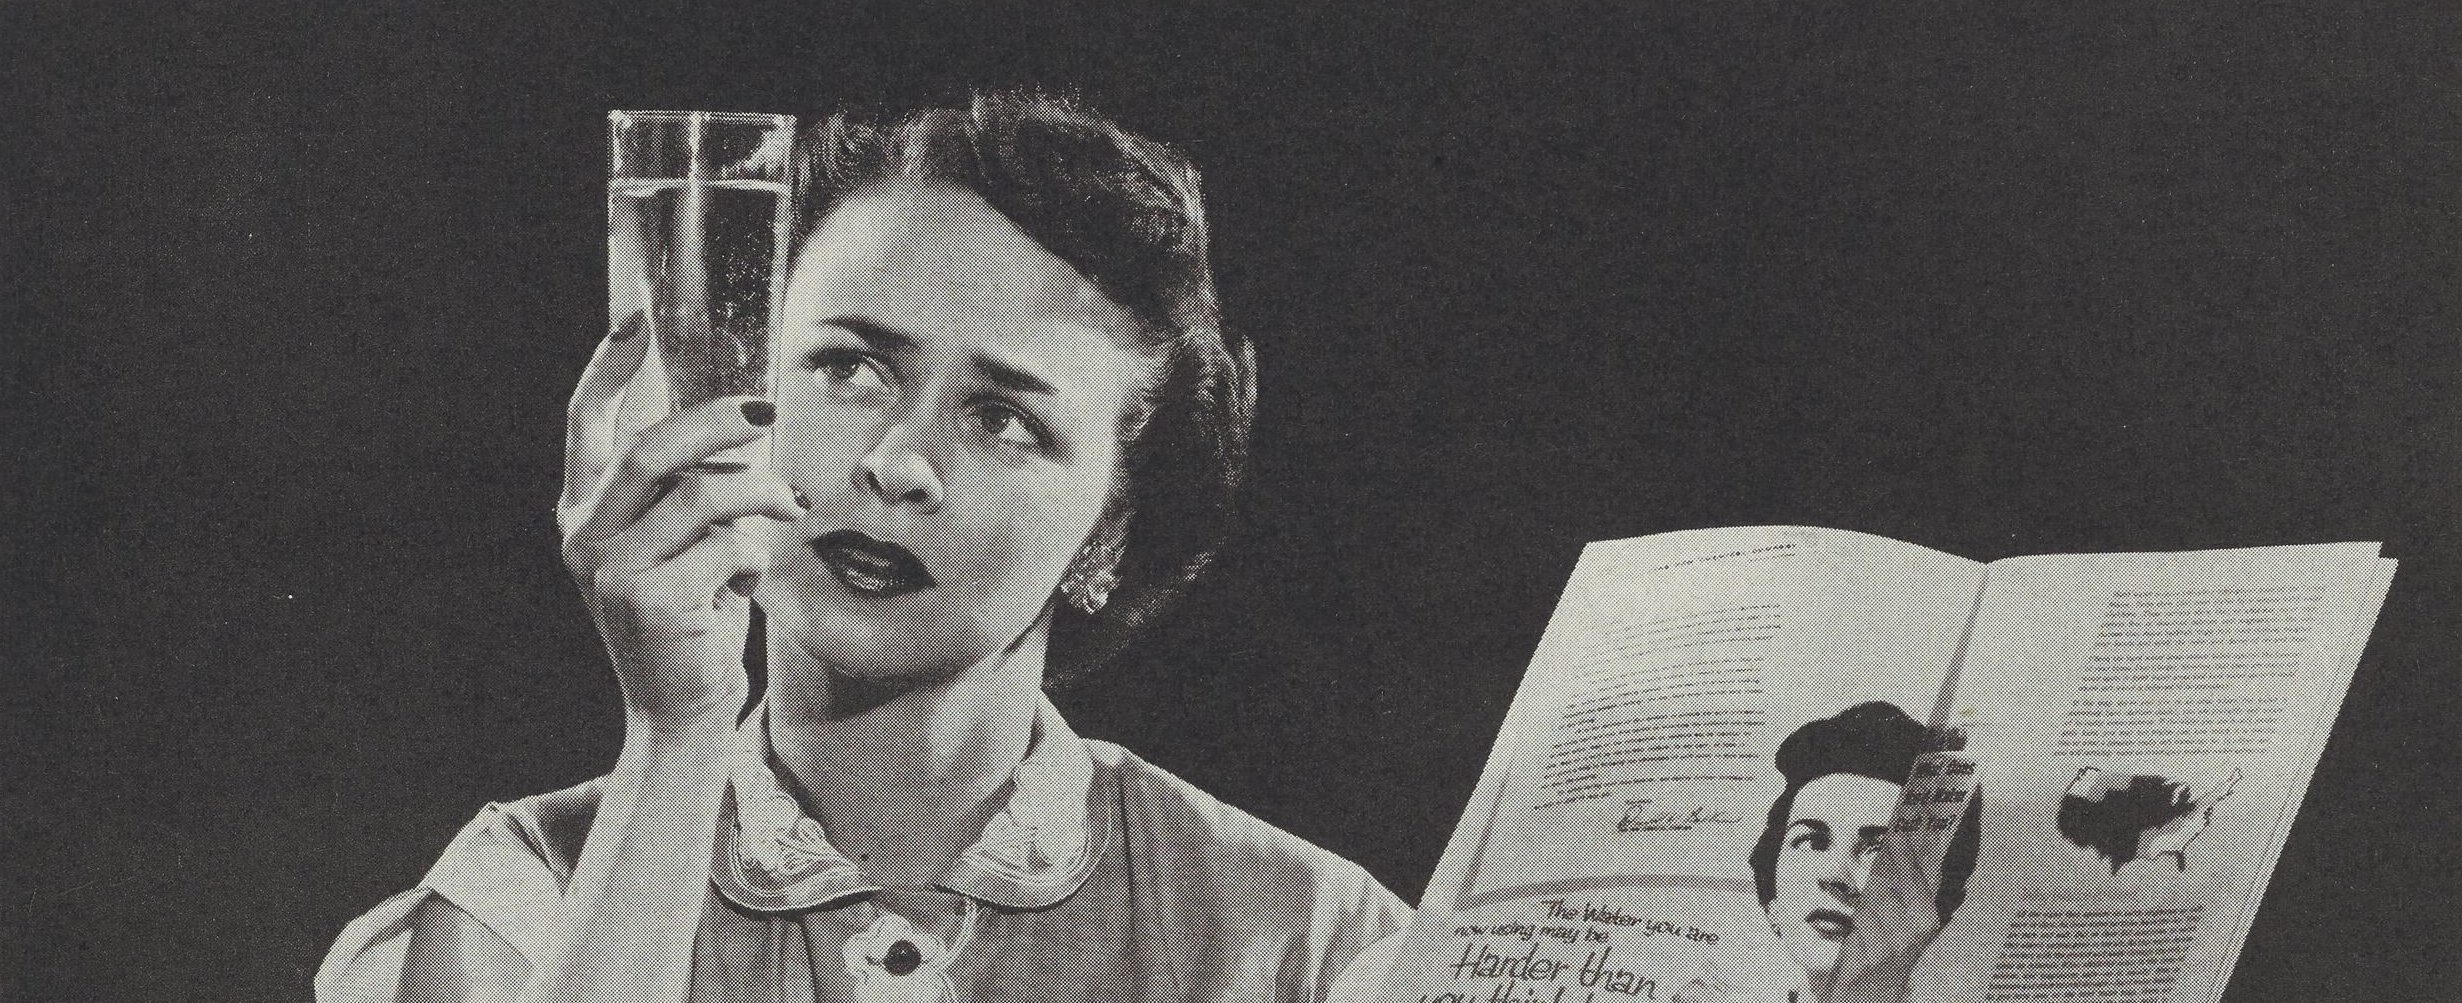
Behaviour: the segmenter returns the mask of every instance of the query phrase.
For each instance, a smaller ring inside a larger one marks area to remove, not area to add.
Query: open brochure
[[[2220,996],[2394,572],[2373,543],[2175,553],[2030,556],[1984,564],[1872,535],[1811,528],[1767,527],[1692,531],[1589,545],[1576,567],[1380,995],[1388,1003],[1659,1000],[2212,1001]]]

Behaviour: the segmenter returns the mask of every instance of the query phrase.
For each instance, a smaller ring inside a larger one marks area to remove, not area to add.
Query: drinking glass
[[[608,115],[611,156],[608,191],[610,323],[646,325],[652,348],[626,393],[622,421],[637,429],[675,412],[727,395],[771,395],[772,334],[783,292],[789,224],[789,163],[795,122],[788,116],[696,111],[613,111]],[[737,467],[762,463],[768,452],[768,437],[712,456],[710,466]]]

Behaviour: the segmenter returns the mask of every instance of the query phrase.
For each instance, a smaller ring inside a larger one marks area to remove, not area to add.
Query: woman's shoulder
[[[488,805],[472,825],[501,824],[553,871],[560,885],[571,876],[601,801],[602,777],[561,790]]]
[[[603,778],[596,778],[561,790],[484,805],[451,841],[420,885],[433,888],[464,883],[451,879],[468,870],[492,872],[510,868],[546,874],[559,891],[572,875],[600,802]]]
[[[436,901],[448,903],[526,956],[536,957],[544,950],[558,920],[558,905],[599,803],[600,781],[594,780],[560,791],[486,805],[458,831],[416,886],[387,900],[351,922],[329,950],[316,978],[317,998],[324,1001],[392,999],[418,912]]]
[[[1407,916],[1408,908],[1362,867],[1210,795],[1185,780],[1119,746],[1091,740],[1087,744],[1098,766],[1117,776],[1129,849],[1170,872],[1164,886],[1199,886],[1228,900],[1229,916],[1298,909],[1323,916],[1332,914],[1380,928]]]

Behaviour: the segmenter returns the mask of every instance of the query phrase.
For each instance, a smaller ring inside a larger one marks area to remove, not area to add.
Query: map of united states
[[[2079,770],[2062,795],[2057,817],[2058,831],[2071,843],[2099,854],[2116,874],[2132,861],[2168,858],[2180,872],[2188,869],[2187,847],[2210,825],[2215,806],[2227,798],[2242,776],[2233,768],[2226,779],[2203,790],[2163,775],[2122,773],[2087,767]]]

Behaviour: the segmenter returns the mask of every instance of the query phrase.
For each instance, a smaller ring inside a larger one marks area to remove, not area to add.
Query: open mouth
[[[936,582],[916,557],[905,548],[894,543],[877,540],[855,530],[836,530],[815,539],[809,545],[818,558],[843,585],[860,596],[893,597],[932,588]]]
[[[1844,941],[1854,931],[1854,921],[1847,913],[1825,908],[1812,910],[1807,916],[1804,924],[1824,939],[1835,941]]]

